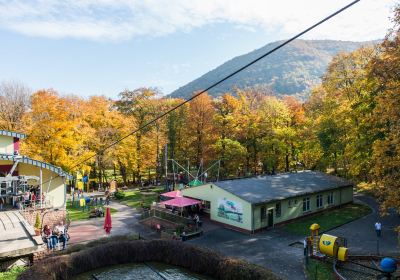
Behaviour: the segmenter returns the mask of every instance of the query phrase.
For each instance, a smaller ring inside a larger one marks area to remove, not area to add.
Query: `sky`
[[[33,90],[52,88],[63,94],[74,94],[80,96],[103,95],[115,99],[122,90],[143,87],[157,87],[166,95],[234,57],[247,53],[274,41],[289,38],[350,2],[342,0],[278,0],[114,0],[0,0],[0,81],[17,81],[25,84]],[[383,38],[391,25],[390,18],[394,6],[399,0],[362,0],[351,8],[306,35],[302,39],[326,39],[363,41]]]

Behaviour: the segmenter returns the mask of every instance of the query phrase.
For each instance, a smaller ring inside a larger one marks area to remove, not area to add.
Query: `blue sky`
[[[273,1],[243,0],[163,1],[108,0],[90,1],[68,0],[64,1],[46,0],[18,1],[0,0],[0,81],[13,80],[23,82],[34,90],[45,88],[53,88],[63,94],[75,94],[80,96],[103,95],[114,98],[125,88],[133,89],[142,86],[158,87],[166,94],[187,83],[235,56],[243,54],[276,40],[287,38],[347,3],[349,1],[313,0],[301,1],[289,0]],[[363,0],[353,8],[307,35],[306,39],[332,39],[361,41],[382,38],[391,25],[388,18],[396,1]]]

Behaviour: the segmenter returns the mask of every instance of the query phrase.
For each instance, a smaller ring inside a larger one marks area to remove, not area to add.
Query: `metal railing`
[[[30,200],[22,201],[18,202],[18,209],[21,211],[28,211],[33,210],[46,208],[50,208],[53,206],[52,199],[50,198],[46,198],[46,199],[42,201],[39,199],[33,200],[35,201]]]
[[[167,209],[153,208],[152,209],[145,211],[141,214],[140,220],[144,220],[151,217],[155,217],[161,219],[177,224],[182,224],[186,225],[192,221],[189,219],[170,212]]]

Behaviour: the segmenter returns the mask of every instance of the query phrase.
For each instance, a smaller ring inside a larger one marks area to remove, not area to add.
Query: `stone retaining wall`
[[[56,211],[52,209],[48,209],[44,208],[45,209],[37,209],[27,210],[21,211],[21,215],[25,218],[30,225],[34,226],[36,218],[38,212],[41,220],[42,227],[45,225],[49,225],[51,228],[55,228],[53,227],[58,224],[62,221],[66,224],[66,209],[61,209],[57,211]],[[44,221],[42,221],[43,217]]]

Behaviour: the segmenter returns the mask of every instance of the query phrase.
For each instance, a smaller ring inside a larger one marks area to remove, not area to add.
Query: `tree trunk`
[[[118,162],[120,173],[122,177],[124,184],[125,185],[127,185],[127,175],[126,168],[119,160]]]
[[[139,185],[141,182],[141,138],[142,136],[139,132],[136,137],[136,153],[137,157],[136,166],[136,172],[135,176]]]

